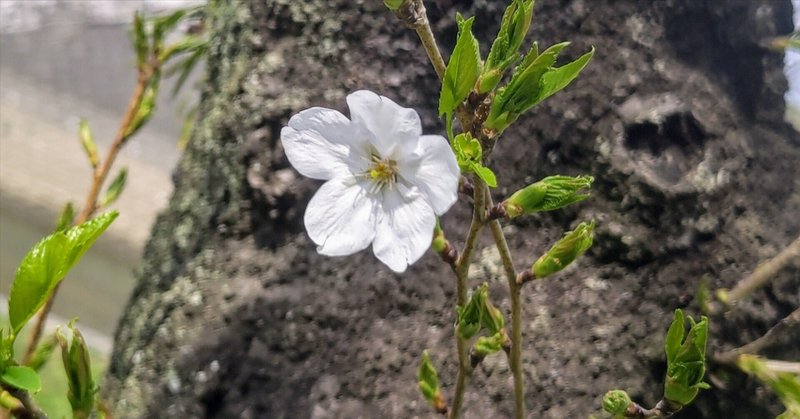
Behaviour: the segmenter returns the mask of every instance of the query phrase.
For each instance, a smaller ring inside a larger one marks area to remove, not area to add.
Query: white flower
[[[346,96],[351,119],[332,109],[316,107],[304,110],[293,116],[281,132],[281,140],[290,163],[303,175],[316,179],[327,180],[311,199],[305,213],[304,221],[309,236],[318,246],[318,253],[331,256],[349,255],[364,249],[372,243],[375,256],[395,272],[402,272],[421,257],[430,245],[436,217],[446,212],[457,199],[457,190],[460,173],[455,157],[447,141],[439,135],[421,135],[421,123],[417,113],[373,92],[361,90]]]

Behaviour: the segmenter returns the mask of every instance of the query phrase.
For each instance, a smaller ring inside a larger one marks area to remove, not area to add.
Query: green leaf
[[[486,183],[489,187],[497,187],[497,183],[496,176],[492,170],[484,166],[477,163],[473,163],[471,167],[473,172]]]
[[[685,322],[682,310],[676,309],[674,313],[674,319],[669,328],[666,336],[665,349],[668,363],[674,362],[682,342],[685,330]]]
[[[0,381],[15,388],[35,393],[41,390],[41,382],[37,373],[32,368],[25,366],[9,366],[5,368],[0,376]]]
[[[506,9],[503,16],[498,34],[494,40],[484,66],[484,72],[480,77],[479,92],[487,93],[495,88],[501,79],[504,71],[514,63],[519,57],[519,49],[529,29],[533,14],[534,0],[513,0]]]
[[[9,316],[13,335],[17,335],[24,325],[46,301],[54,288],[101,234],[102,234],[119,214],[113,211],[65,231],[56,232],[45,238],[35,245],[22,260],[11,288],[9,299]]]
[[[180,54],[187,52],[191,52],[199,48],[204,48],[207,41],[202,37],[195,35],[187,35],[178,41],[168,46],[160,55],[159,60],[163,63]]]
[[[540,102],[569,85],[581,72],[592,58],[595,52],[595,48],[593,46],[591,50],[574,61],[561,67],[555,69],[544,74],[542,78],[542,88],[538,100]]]
[[[97,149],[91,129],[88,123],[85,119],[81,119],[79,125],[79,137],[84,150],[93,168],[97,167],[99,163],[99,157]]]
[[[107,189],[106,193],[99,203],[99,206],[102,207],[108,206],[117,200],[124,189],[126,183],[127,173],[127,168],[122,168]]]
[[[10,363],[13,358],[14,350],[13,344],[14,340],[14,337],[9,330],[7,332],[5,328],[0,328],[0,375]]]
[[[465,20],[458,13],[456,17],[459,28],[457,42],[449,61],[443,78],[439,104],[439,115],[450,115],[467,97],[474,87],[481,71],[481,63],[478,42],[472,33],[471,28],[474,21],[474,17]]]

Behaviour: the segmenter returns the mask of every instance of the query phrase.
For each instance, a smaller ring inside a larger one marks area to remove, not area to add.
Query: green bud
[[[79,137],[84,150],[93,168],[98,166],[99,162],[99,157],[97,149],[91,129],[88,123],[85,119],[81,119],[79,125]]]
[[[65,231],[72,227],[74,222],[75,214],[74,208],[71,202],[68,202],[63,208],[58,220],[57,219],[56,227],[54,231],[57,232]]]
[[[482,287],[473,292],[464,307],[456,306],[457,314],[457,324],[456,329],[459,337],[466,340],[471,338],[480,331],[481,325],[482,314],[485,300],[487,296],[487,292],[486,288]]]
[[[668,401],[684,406],[692,402],[697,395],[700,389],[708,388],[707,384],[702,381],[705,373],[707,339],[708,335],[708,319],[703,315],[700,322],[695,322],[690,316],[688,319],[690,323],[689,333],[685,333],[685,320],[682,312],[679,308],[675,313],[674,319],[667,333],[665,341],[665,351],[667,358],[667,372],[665,380],[664,398]]]
[[[104,207],[109,205],[116,201],[119,197],[124,189],[126,183],[127,175],[127,168],[122,168],[118,174],[109,186],[106,193],[103,197],[99,202],[99,207]]]
[[[444,235],[444,233],[440,226],[438,217],[437,217],[433,235],[432,243],[432,247],[435,252],[440,253],[446,250],[447,245],[447,241]]]
[[[78,329],[73,326],[74,320],[68,326],[72,333],[72,340],[70,344],[60,331],[55,334],[60,346],[69,388],[68,393],[68,398],[73,410],[74,418],[88,417],[94,405],[94,397],[97,389],[93,380],[91,372],[91,363],[88,349],[84,339]]]
[[[607,412],[616,415],[624,415],[632,401],[627,393],[622,390],[611,390],[604,395],[603,400],[603,409]]]
[[[489,299],[488,294],[484,300],[484,306],[481,315],[481,325],[492,334],[498,334],[504,327],[504,317],[501,311],[493,305]]]
[[[158,80],[154,80],[144,93],[137,112],[127,130],[124,136],[127,138],[133,135],[147,123],[153,114],[155,106],[158,86]]]
[[[394,11],[398,10],[400,7],[404,2],[404,0],[384,0],[385,5],[389,10]]]
[[[543,278],[563,269],[571,263],[578,257],[591,247],[593,240],[593,233],[595,225],[594,221],[588,223],[582,222],[576,229],[565,234],[565,236],[553,245],[550,250],[539,258],[532,266],[532,270],[536,278]]]
[[[424,397],[433,408],[438,412],[447,413],[447,406],[441,393],[439,386],[438,376],[436,370],[431,361],[427,350],[424,350],[418,373],[418,385]]]
[[[474,355],[482,358],[488,355],[498,352],[503,349],[504,336],[500,333],[498,333],[491,336],[482,336],[477,339],[473,347]]]
[[[521,215],[536,212],[555,210],[586,199],[589,195],[579,193],[584,189],[590,188],[594,178],[590,176],[580,176],[576,177],[564,176],[550,176],[517,191],[501,204],[509,218],[514,218]]]
[[[49,359],[58,343],[58,341],[55,335],[51,335],[40,343],[31,359],[27,365],[37,371],[40,370]]]

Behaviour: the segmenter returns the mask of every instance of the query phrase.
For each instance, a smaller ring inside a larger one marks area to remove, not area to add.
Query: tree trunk
[[[437,115],[438,81],[416,37],[377,1],[323,0],[212,1],[208,8],[211,45],[197,128],[175,174],[175,194],[153,229],[136,287],[120,323],[103,395],[119,417],[209,417],[276,418],[434,417],[418,392],[415,375],[422,350],[429,347],[447,398],[451,397],[456,369],[453,329],[454,280],[448,268],[430,252],[403,275],[393,274],[367,251],[343,259],[318,256],[302,225],[303,210],[319,183],[299,176],[288,164],[279,141],[279,131],[293,113],[315,105],[345,110],[345,94],[365,87],[420,111],[425,133],[443,133],[444,125]],[[530,37],[545,46],[565,40],[574,42],[564,54],[572,59],[596,45],[595,59],[571,87],[540,105],[503,136],[491,160],[501,184],[492,192],[496,200],[548,174],[591,174],[597,179],[591,199],[567,210],[519,219],[505,228],[519,269],[530,263],[577,220],[597,219],[596,244],[575,268],[523,288],[525,400],[532,418],[581,418],[599,412],[602,395],[613,387],[625,389],[644,406],[660,399],[665,368],[663,338],[676,307],[699,313],[694,298],[702,276],[709,275],[711,288],[729,287],[800,234],[800,138],[782,120],[785,84],[781,56],[762,47],[763,39],[791,32],[790,0],[615,0],[539,0]],[[710,353],[750,342],[799,305],[797,268],[791,268],[726,316],[713,318]],[[779,403],[750,380],[712,365],[714,389],[702,392],[697,403],[675,417],[764,418],[782,411]],[[466,392],[467,418],[511,417],[512,387],[505,357],[494,354],[477,369]],[[506,1],[427,1],[433,28],[446,54],[455,42],[454,12],[477,16],[474,29],[486,56]],[[488,281],[493,300],[508,311],[508,297],[495,249],[479,250],[471,287]],[[471,212],[464,198],[442,220],[450,240],[461,245]],[[800,353],[788,343],[769,352],[775,358],[798,359]]]

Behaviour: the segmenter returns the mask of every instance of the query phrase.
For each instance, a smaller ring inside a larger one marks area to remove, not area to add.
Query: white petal
[[[364,127],[373,134],[370,140],[382,158],[395,158],[400,155],[405,154],[414,149],[421,133],[421,124],[419,116],[416,111],[410,108],[403,108],[390,99],[365,90],[359,90],[347,96],[347,101],[353,123]]]
[[[345,179],[337,178],[324,183],[312,198],[307,207],[304,218],[304,222],[309,236],[318,246],[318,252],[323,255],[338,256],[353,254],[366,248],[374,238],[378,211],[380,206],[374,195],[370,195],[366,188],[370,185],[366,182],[357,182],[353,179]]]
[[[300,112],[292,117],[289,121],[288,127],[284,127],[281,132],[281,140],[287,157],[296,170],[308,177],[325,180],[362,172],[367,169],[369,162],[369,145],[364,135],[357,135],[358,129],[340,112],[326,108],[314,107]]]
[[[425,252],[431,244],[432,234],[435,224],[435,216],[433,210],[420,193],[414,190],[410,190],[398,182],[393,189],[384,189],[381,214],[378,221],[376,234],[373,246],[373,251],[378,259],[395,272],[404,272],[409,264],[416,262]]]
[[[438,216],[444,213],[456,202],[460,171],[454,154],[445,138],[437,135],[427,135],[421,137],[416,148],[411,154],[401,157],[397,162],[400,177],[410,184],[418,187]]]

